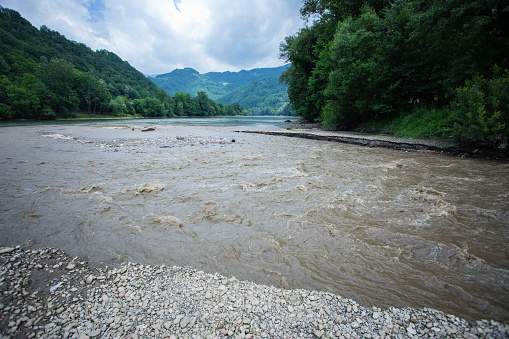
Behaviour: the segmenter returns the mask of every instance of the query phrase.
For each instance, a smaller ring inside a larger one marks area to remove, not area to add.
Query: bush
[[[47,109],[42,109],[41,114],[39,118],[39,119],[44,120],[51,120],[56,119],[57,116],[55,112],[50,108],[45,108]]]
[[[3,103],[0,103],[0,119],[9,119],[13,117],[14,116],[14,112],[12,111],[11,107]]]
[[[120,96],[115,97],[117,98],[111,100],[108,106],[108,109],[112,112],[118,114],[126,114],[127,112],[127,107],[125,103],[124,98]]]
[[[492,77],[488,79],[477,75],[466,81],[464,86],[456,88],[454,92],[455,96],[451,103],[451,120],[452,126],[451,130],[454,137],[462,144],[472,144],[477,143],[483,146],[492,146],[496,148],[506,148],[509,134],[509,70],[502,71],[496,67]]]

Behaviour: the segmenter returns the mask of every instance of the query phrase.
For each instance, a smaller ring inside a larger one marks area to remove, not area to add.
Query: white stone
[[[249,295],[247,298],[249,302],[253,305],[257,305],[259,302],[257,298],[253,296]]]
[[[316,330],[315,329],[314,334],[317,338],[321,338],[324,334],[324,331]]]
[[[91,338],[93,338],[99,335],[102,332],[99,330],[94,330],[87,333],[87,335]]]
[[[417,333],[417,331],[413,328],[412,327],[408,327],[407,329],[407,333],[411,335],[416,335]]]
[[[16,249],[13,247],[3,247],[1,248],[0,249],[0,254],[8,253],[13,251]]]
[[[186,316],[185,316],[181,319],[180,324],[180,326],[183,328],[187,327],[187,326],[190,322],[190,318]]]

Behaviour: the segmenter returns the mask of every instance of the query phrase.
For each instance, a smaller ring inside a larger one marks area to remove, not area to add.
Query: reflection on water
[[[363,305],[433,307],[471,319],[492,318],[507,322],[509,318],[509,226],[509,165],[505,163],[412,153],[290,138],[236,133],[237,127],[191,126],[158,123],[155,132],[140,132],[147,122],[130,121],[104,124],[55,126],[7,127],[0,129],[2,176],[0,180],[0,245],[23,243],[38,247],[55,246],[97,262],[115,259],[136,261],[150,264],[189,265],[202,270],[287,288],[303,288],[331,291],[356,300]]]

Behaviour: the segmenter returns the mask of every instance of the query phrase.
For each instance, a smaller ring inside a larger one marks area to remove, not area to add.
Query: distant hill
[[[84,44],[69,40],[63,35],[44,26],[39,29],[34,27],[16,11],[0,6],[0,119],[50,119],[76,116],[77,113],[100,114],[135,114],[148,117],[200,116],[233,115],[249,114],[249,110],[241,107],[237,104],[227,105],[217,104],[203,92],[192,98],[184,91],[172,97],[134,68],[115,54],[105,50],[93,51]],[[183,71],[191,77],[193,72]]]
[[[79,71],[89,73],[102,79],[110,86],[109,90],[114,97],[123,93],[126,85],[133,87],[143,96],[154,96],[159,89],[151,82],[146,79],[144,75],[115,54],[106,50],[94,51],[84,44],[69,40],[63,35],[43,25],[39,30],[33,26],[17,12],[0,6],[0,30],[1,34],[0,43],[2,47],[0,54],[5,61],[13,66],[11,71],[18,71],[15,66],[28,65],[30,71],[35,65],[41,62],[41,57],[49,61],[53,58],[59,58],[67,60]]]
[[[215,100],[226,105],[236,103],[251,110],[254,115],[293,115],[289,103],[287,92],[287,86],[279,84],[279,76],[275,77],[270,77],[249,82],[247,85],[231,91]]]
[[[210,98],[222,104],[231,104],[238,102],[241,106],[246,107],[252,110],[253,114],[282,114],[287,115],[291,114],[288,104],[287,86],[279,83],[279,77],[283,71],[289,67],[288,65],[272,68],[258,68],[250,70],[243,70],[239,72],[212,72],[201,74],[197,71],[191,68],[177,69],[169,73],[163,74],[153,77],[149,77],[158,87],[166,91],[168,94],[173,95],[178,92],[190,93],[192,96],[196,96],[198,92],[206,92]]]

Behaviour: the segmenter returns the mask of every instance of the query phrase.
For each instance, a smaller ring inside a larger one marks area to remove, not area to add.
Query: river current
[[[73,256],[86,257],[93,265],[127,260],[149,264],[188,266],[205,271],[284,288],[300,288],[328,291],[353,299],[365,306],[431,307],[472,320],[485,318],[509,322],[509,164],[505,162],[465,159],[425,153],[413,153],[311,140],[242,133],[234,130],[275,128],[266,124],[245,127],[129,121],[104,123],[0,127],[0,246],[59,247]],[[146,126],[156,127],[156,131],[142,132]]]

